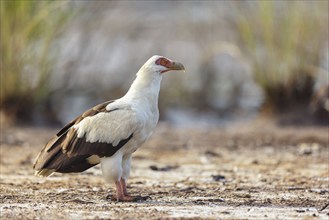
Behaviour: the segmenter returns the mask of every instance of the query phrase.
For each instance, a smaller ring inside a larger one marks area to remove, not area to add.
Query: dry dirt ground
[[[328,127],[277,127],[272,123],[256,123],[237,124],[224,128],[179,128],[160,123],[153,137],[140,149],[134,155],[131,177],[129,181],[129,191],[135,195],[149,196],[148,200],[128,203],[116,202],[105,198],[114,192],[113,186],[104,184],[99,165],[81,174],[56,174],[46,179],[33,176],[32,163],[38,152],[56,130],[45,128],[21,127],[1,127],[1,219],[161,219],[165,218],[220,219],[329,219],[329,162]]]

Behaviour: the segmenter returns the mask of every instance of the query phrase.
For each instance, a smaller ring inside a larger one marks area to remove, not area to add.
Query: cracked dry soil
[[[108,195],[114,194],[114,186],[105,184],[102,178],[99,165],[83,173],[77,174],[56,174],[48,178],[34,177],[32,167],[33,161],[38,152],[56,130],[48,128],[20,127],[1,127],[1,219],[157,219],[170,218],[241,219],[329,219],[329,162],[328,127],[278,127],[271,123],[236,124],[225,128],[180,128],[161,123],[150,140],[134,154],[131,175],[127,186],[131,194],[136,195],[149,196],[146,200],[128,203],[120,203],[106,199]]]

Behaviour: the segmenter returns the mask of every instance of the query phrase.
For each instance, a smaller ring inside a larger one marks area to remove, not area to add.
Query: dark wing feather
[[[92,167],[97,164],[92,164],[86,159],[93,155],[96,155],[100,157],[108,156],[112,156],[118,150],[122,147],[131,139],[133,135],[130,135],[128,138],[121,141],[119,143],[115,148],[111,144],[103,143],[98,143],[100,142],[92,143],[86,142],[85,138],[75,138],[72,143],[74,145],[79,146],[71,149],[79,149],[76,151],[64,153],[61,146],[59,145],[51,152],[51,156],[47,158],[46,163],[42,166],[41,170],[44,169],[53,170],[57,172],[65,173],[76,172],[81,172]]]
[[[112,101],[107,101],[88,110],[62,128],[46,145],[38,155],[33,167],[37,172],[38,175],[46,176],[54,172],[60,172],[64,173],[73,172],[81,172],[95,165],[90,163],[87,159],[92,155],[96,155],[100,157],[111,156],[128,142],[132,138],[133,134],[132,134],[127,138],[120,141],[118,145],[114,147],[111,143],[101,143],[97,142],[93,143],[87,142],[85,137],[79,138],[77,136],[77,132],[71,127],[87,117],[96,115],[101,112],[106,112],[106,106]],[[50,170],[50,172],[43,172],[46,170]],[[118,109],[114,109],[113,111]]]
[[[118,150],[122,147],[132,138],[133,134],[131,134],[128,138],[121,140],[117,146],[113,146],[112,144],[108,143],[104,143],[96,142],[92,143],[88,142],[87,141],[85,137],[81,138],[78,138],[75,129],[70,129],[68,136],[70,136],[70,140],[68,137],[68,143],[63,143],[63,151],[70,157],[72,157],[80,155],[96,155],[100,157],[109,157],[115,154],[117,150]],[[67,146],[64,144],[66,144],[70,147],[65,147]]]

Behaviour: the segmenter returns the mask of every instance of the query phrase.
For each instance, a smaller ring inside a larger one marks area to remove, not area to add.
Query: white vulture
[[[182,64],[171,60],[162,56],[155,55],[148,60],[140,69],[137,73],[136,78],[128,91],[123,97],[113,101],[108,101],[98,105],[86,111],[62,128],[45,146],[38,155],[33,166],[36,175],[46,177],[55,172],[65,173],[78,172],[84,171],[100,163],[103,176],[106,182],[115,183],[117,192],[116,197],[117,201],[134,201],[137,197],[128,195],[126,187],[126,182],[129,176],[131,163],[132,154],[150,137],[157,124],[159,117],[158,102],[161,80],[164,73],[171,70],[185,70]]]

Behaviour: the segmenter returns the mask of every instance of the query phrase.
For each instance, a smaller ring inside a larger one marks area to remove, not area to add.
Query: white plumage
[[[132,153],[136,151],[151,135],[155,128],[159,119],[158,102],[161,80],[164,73],[170,70],[184,70],[184,66],[180,63],[171,61],[167,58],[160,56],[153,56],[144,64],[138,72],[136,78],[125,96],[114,101],[109,101],[94,107],[72,121],[61,130],[55,137],[51,139],[39,154],[35,162],[34,167],[36,171],[36,175],[44,176],[48,176],[55,172],[61,172],[65,173],[74,172],[81,172],[101,162],[102,173],[104,178],[107,182],[115,182],[117,190],[117,200],[124,201],[129,201],[134,200],[134,197],[129,196],[126,190],[126,181],[129,176]]]

